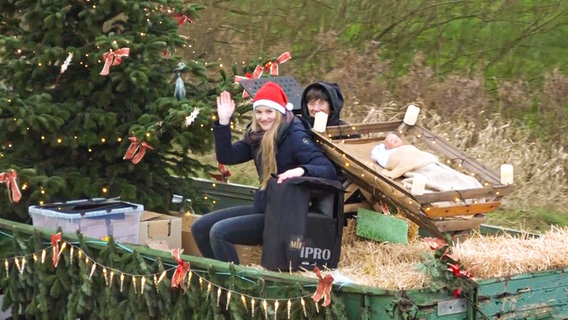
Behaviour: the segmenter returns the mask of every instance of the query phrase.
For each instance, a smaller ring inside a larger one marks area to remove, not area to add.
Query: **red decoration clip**
[[[454,275],[458,277],[462,277],[473,278],[473,276],[469,271],[459,269],[461,268],[459,264],[454,264],[448,263],[448,270],[451,271]]]
[[[226,182],[226,179],[232,175],[229,169],[226,169],[224,165],[220,163],[218,163],[218,168],[220,172],[220,174],[212,173],[209,175],[214,178],[218,181],[222,182]]]
[[[288,52],[284,52],[275,60],[267,61],[269,62],[265,63],[264,69],[268,71],[269,71],[271,76],[278,76],[279,72],[278,66],[283,63],[286,62],[291,59],[291,54]]]
[[[173,276],[172,275],[171,288],[175,288],[179,286],[184,289],[186,288],[186,284],[185,284],[184,280],[187,274],[190,270],[190,263],[182,260],[181,257],[182,249],[177,248],[172,250],[172,254],[174,259],[178,264]]]
[[[54,267],[57,267],[60,257],[61,252],[60,244],[59,244],[62,240],[62,235],[60,231],[59,233],[51,235],[52,255],[52,263]]]
[[[430,237],[426,237],[422,240],[427,244],[428,244],[431,250],[437,250],[445,246],[447,246],[447,242],[445,240],[438,238]]]
[[[136,137],[128,137],[131,142],[123,158],[125,160],[131,160],[133,164],[137,164],[141,161],[145,154],[147,149],[152,150],[154,149],[144,141],[142,142]]]
[[[6,172],[0,173],[0,183],[5,183],[8,191],[8,194],[10,202],[15,202],[15,203],[19,202],[22,196],[17,183],[17,174],[15,170],[11,170],[10,172]]]
[[[190,16],[183,14],[175,14],[172,16],[176,19],[178,19],[178,27],[182,25],[182,24],[186,22],[193,23],[193,21]]]
[[[318,303],[323,297],[324,301],[322,304],[323,307],[328,307],[331,303],[331,293],[332,285],[334,278],[329,274],[322,278],[321,272],[317,266],[313,268],[319,280],[316,290],[312,297],[315,303]]]
[[[238,84],[241,80],[250,79],[259,79],[262,75],[264,71],[263,67],[259,65],[257,65],[252,75],[250,73],[246,73],[246,77],[240,76],[235,76],[234,78],[234,82]],[[247,99],[250,95],[244,89],[242,96],[243,99]]]
[[[109,74],[110,68],[111,66],[120,65],[123,56],[124,57],[128,57],[129,55],[130,48],[121,48],[121,49],[114,51],[112,49],[107,52],[103,54],[103,58],[105,61],[105,63],[102,70],[99,74],[104,76]]]

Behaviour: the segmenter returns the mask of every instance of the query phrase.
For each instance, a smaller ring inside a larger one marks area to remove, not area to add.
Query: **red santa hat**
[[[294,106],[290,103],[288,103],[288,99],[283,89],[277,84],[273,82],[266,82],[258,91],[254,97],[253,102],[253,111],[257,106],[262,106],[274,109],[285,115],[286,110],[292,110]]]

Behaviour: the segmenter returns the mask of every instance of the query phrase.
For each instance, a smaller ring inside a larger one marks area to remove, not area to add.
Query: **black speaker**
[[[312,269],[314,266],[332,268],[336,268],[340,259],[342,234],[344,224],[343,201],[343,189],[339,181],[307,177],[300,177],[288,180],[281,184],[277,184],[275,178],[268,182],[267,194],[267,202],[263,240],[263,249],[261,261],[262,266],[271,270],[296,270],[300,268]]]

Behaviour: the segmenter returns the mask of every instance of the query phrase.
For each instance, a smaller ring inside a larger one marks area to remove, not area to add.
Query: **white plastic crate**
[[[115,240],[119,242],[138,243],[140,217],[144,209],[143,205],[108,199],[87,199],[49,204],[38,206],[30,206],[28,210],[33,222],[33,226],[38,228],[49,229],[56,231],[58,227],[61,227],[62,231],[68,233],[73,233],[80,229],[84,236],[100,239],[112,235]]]

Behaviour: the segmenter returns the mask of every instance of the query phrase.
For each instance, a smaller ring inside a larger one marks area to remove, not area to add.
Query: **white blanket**
[[[432,191],[444,192],[444,191],[482,188],[482,184],[473,177],[460,172],[440,162],[437,157],[427,152],[421,150],[411,145],[405,145],[389,150],[379,145],[372,150],[372,158],[378,162],[380,160],[381,165],[386,163],[385,168],[382,173],[394,179],[401,177],[403,178],[402,183],[406,188],[410,189],[415,175],[420,174],[426,178],[426,189]]]
[[[404,173],[405,178],[401,181],[405,188],[410,189],[412,185],[414,176],[417,174],[423,175],[426,179],[426,189],[436,191],[442,192],[454,190],[460,190],[481,188],[483,187],[481,183],[473,177],[459,172],[448,166],[438,162],[425,165],[425,166]]]

